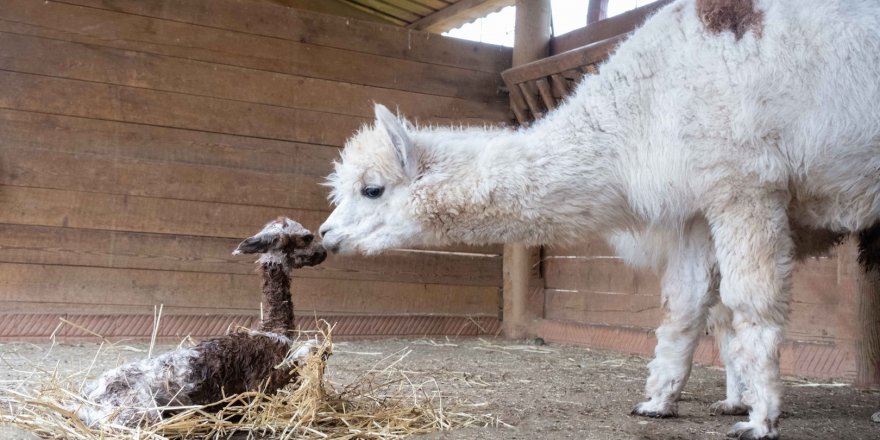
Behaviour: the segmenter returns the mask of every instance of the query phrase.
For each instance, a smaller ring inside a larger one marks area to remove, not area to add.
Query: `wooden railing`
[[[645,18],[671,0],[661,0],[612,18],[600,21],[584,28],[559,37],[553,47],[568,47],[574,42],[580,42],[582,45],[546,58],[503,71],[502,76],[510,93],[512,111],[521,125],[527,125],[556,107],[571,91],[584,75],[597,73],[600,65],[620,42],[643,22]]]
[[[531,121],[539,119],[547,112],[555,108],[570,92],[583,75],[597,73],[598,64],[606,59],[608,55],[625,36],[622,35],[588,45],[505,71],[501,74],[510,92],[511,107],[520,125],[528,125]]]

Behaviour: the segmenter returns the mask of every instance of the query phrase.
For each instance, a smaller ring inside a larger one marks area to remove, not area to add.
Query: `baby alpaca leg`
[[[677,401],[690,373],[693,355],[700,336],[704,332],[708,308],[715,299],[712,295],[714,254],[707,225],[702,219],[688,224],[681,236],[681,242],[670,253],[662,280],[662,305],[666,312],[663,324],[656,330],[657,342],[654,359],[649,363],[650,374],[646,384],[646,396],[650,399],[637,405],[631,413],[649,417],[671,417],[677,415]]]

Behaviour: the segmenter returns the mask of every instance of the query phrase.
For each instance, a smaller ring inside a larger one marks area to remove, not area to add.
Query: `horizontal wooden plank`
[[[199,131],[40,113],[0,109],[0,145],[49,153],[63,153],[132,160],[155,161],[197,165],[270,173],[285,173],[324,178],[330,171],[331,162],[339,156],[339,149],[335,147],[212,133]]]
[[[617,257],[616,253],[603,237],[597,236],[592,236],[588,239],[586,239],[579,243],[573,243],[561,245],[544,246],[544,257],[570,256],[592,256],[597,257],[601,256],[612,257]]]
[[[634,326],[651,329],[659,325],[663,316],[659,297],[652,295],[612,294],[600,292],[582,291],[576,292],[552,289],[545,289],[545,319],[594,324]]]
[[[838,281],[838,263],[837,258],[821,257],[823,258],[810,258],[802,262],[796,263],[792,276],[792,300],[800,303],[821,304],[836,306],[841,296],[852,293],[842,291]]]
[[[546,58],[535,61],[507,70],[502,73],[504,80],[509,86],[547,77],[553,74],[557,74],[574,69],[604,61],[624,38],[622,36],[600,41]]]
[[[235,0],[212,0],[210,9],[196,2],[165,0],[151,1],[131,0],[65,0],[65,2],[177,21],[274,37],[300,42],[428,63],[452,66],[488,72],[499,72],[511,66],[512,48],[440,36],[436,34],[409,30],[402,28],[312,12],[300,9],[285,8],[263,2]]]
[[[0,139],[0,152],[8,164],[4,173],[0,173],[0,184],[6,185],[95,192],[111,194],[262,206],[286,209],[330,210],[326,188],[320,185],[325,178],[284,173],[268,173],[206,166],[120,158],[73,153],[61,153],[8,147]]]
[[[409,117],[434,121],[480,119],[503,122],[507,117],[507,110],[502,106],[491,106],[458,98],[425,95],[392,89],[359,85],[180,58],[37,37],[0,32],[0,69],[28,73],[227,99],[371,118],[373,114],[373,102],[384,102],[396,106]],[[432,105],[424,105],[428,99]]]
[[[501,82],[497,74],[386,57],[323,46],[304,44],[286,40],[112,11],[53,2],[35,2],[28,0],[6,0],[0,12],[0,30],[11,32],[134,50],[312,77],[341,81],[349,83],[392,88],[435,95],[457,97],[488,103],[499,103],[498,88]]]
[[[328,212],[215,203],[61,190],[5,186],[0,185],[0,218],[0,223],[97,229],[230,238],[238,239],[249,236],[254,232],[254,227],[280,215],[284,215],[296,219],[310,230],[316,230],[326,217]]]
[[[461,26],[470,23],[479,18],[500,10],[505,7],[515,5],[515,0],[459,0],[454,3],[414,21],[410,21],[408,28],[422,30],[439,33],[447,31]]]
[[[825,343],[837,341],[839,337],[853,336],[838,332],[838,323],[835,317],[837,312],[836,307],[825,304],[815,304],[792,301],[786,333],[786,339],[805,342],[821,342]]]
[[[546,319],[592,324],[607,325],[634,326],[652,329],[660,325],[664,316],[659,297],[655,295],[613,294],[583,290],[576,291],[545,289],[545,315]],[[838,341],[841,336],[835,315],[836,311],[835,307],[822,304],[812,304],[793,301],[791,305],[791,312],[786,334],[787,339],[796,341],[826,343]]]
[[[5,91],[0,97],[0,108],[4,108],[136,123],[256,137],[338,146],[365,122],[365,118],[250,103],[74,80],[62,79],[0,70],[0,89]]]
[[[0,224],[0,262],[138,269],[244,274],[252,274],[255,269],[252,256],[235,257],[230,254],[241,239],[190,236],[5,224]],[[390,251],[382,255],[369,257],[331,255],[319,266],[296,271],[297,277],[405,282],[430,284],[500,286],[501,280],[501,257],[496,256]],[[256,231],[261,224],[254,224],[252,229]]]
[[[213,313],[216,309],[259,310],[260,295],[260,278],[254,274],[249,275],[147,270],[99,268],[26,264],[0,263],[0,289],[3,293],[0,307],[9,312],[12,304],[40,302],[57,306],[92,304],[98,311],[102,305],[114,305],[150,307],[161,304],[171,307],[185,307],[201,309]],[[354,280],[336,280],[316,278],[296,278],[292,284],[294,306],[301,314],[311,310],[326,313],[392,314],[428,313],[446,315],[496,315],[498,296],[496,287],[462,286]]]
[[[317,230],[329,212],[216,203],[62,190],[8,186],[0,185],[0,205],[8,208],[0,210],[0,223],[120,231],[124,231],[239,239],[249,236],[254,232],[255,225],[261,225],[269,219],[284,215],[295,219],[311,230]],[[471,253],[498,255],[500,251],[498,246],[451,246],[431,251]]]
[[[564,258],[552,258],[544,260],[544,267],[545,287],[552,289],[575,290],[584,290],[613,293],[633,293],[645,295],[658,295],[660,288],[657,276],[647,271],[636,270],[626,265],[621,259],[602,257],[576,259]]]

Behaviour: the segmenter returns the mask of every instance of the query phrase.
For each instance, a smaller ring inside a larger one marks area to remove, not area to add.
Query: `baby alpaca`
[[[206,340],[191,348],[181,348],[155,357],[124,365],[104,373],[83,389],[83,396],[91,403],[76,408],[75,414],[91,426],[103,421],[132,427],[143,422],[150,423],[160,419],[168,407],[211,404],[229,395],[260,389],[268,395],[298,378],[296,364],[308,355],[312,347],[309,343],[293,351],[294,316],[290,292],[290,269],[320,264],[327,255],[319,240],[297,222],[281,217],[265,226],[258,234],[243,241],[232,254],[262,253],[257,262],[262,278],[263,302],[267,310],[259,331],[237,331],[223,337]]]

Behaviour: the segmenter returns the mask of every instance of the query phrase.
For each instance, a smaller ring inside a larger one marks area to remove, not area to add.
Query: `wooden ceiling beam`
[[[354,2],[350,0],[341,0],[341,2],[359,11],[361,11],[385,22],[389,22],[398,26],[405,26],[408,22],[396,17]]]
[[[347,4],[357,5],[368,8],[391,17],[411,23],[412,22],[419,19],[421,15],[410,12],[389,2],[384,2],[380,0],[346,0]]]
[[[460,25],[469,22],[505,7],[515,4],[515,0],[461,0],[456,3],[418,20],[407,26],[409,28],[430,32],[440,33],[447,31]]]

